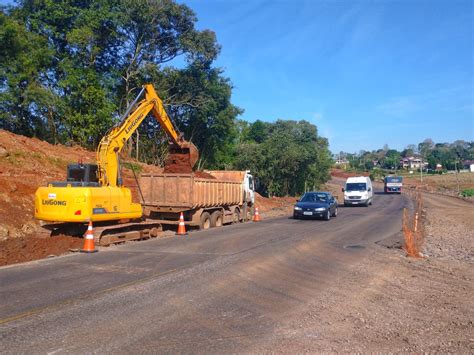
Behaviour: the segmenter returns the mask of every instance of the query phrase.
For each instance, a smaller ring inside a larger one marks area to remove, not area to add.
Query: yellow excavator
[[[46,187],[39,187],[35,194],[35,218],[45,222],[44,227],[52,231],[52,235],[61,233],[74,234],[81,234],[87,222],[99,222],[99,227],[94,228],[99,236],[98,242],[104,235],[108,235],[107,241],[102,240],[102,244],[109,244],[118,241],[143,238],[149,234],[153,235],[161,227],[155,221],[148,222],[143,219],[143,213],[141,203],[132,202],[132,194],[130,189],[124,186],[120,172],[120,164],[119,153],[132,135],[151,111],[153,115],[170,138],[169,153],[180,155],[189,161],[191,169],[199,158],[198,150],[192,143],[184,140],[182,135],[174,126],[167,114],[160,99],[151,84],[146,84],[142,88],[138,96],[127,109],[120,122],[110,130],[102,139],[97,150],[97,164],[68,164],[67,181],[49,183]]]

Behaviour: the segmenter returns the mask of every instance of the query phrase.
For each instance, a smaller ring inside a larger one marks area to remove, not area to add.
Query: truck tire
[[[211,227],[211,223],[210,216],[208,212],[203,212],[200,217],[200,229],[208,229]]]
[[[244,212],[242,217],[244,222],[251,221],[253,216],[254,208],[254,206],[250,207],[246,205],[244,205]]]
[[[251,220],[251,215],[250,208],[249,206],[245,204],[243,207],[242,222],[246,222],[250,220]]]
[[[221,211],[214,211],[211,216],[210,223],[211,228],[216,227],[222,227],[223,225],[223,215]]]
[[[236,207],[233,213],[233,218],[232,222],[233,224],[241,222],[240,213],[239,209],[237,208]]]

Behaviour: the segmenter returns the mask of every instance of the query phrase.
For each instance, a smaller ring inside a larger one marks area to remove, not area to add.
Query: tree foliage
[[[469,161],[474,160],[474,142],[467,142],[462,140],[458,140],[452,143],[435,143],[432,139],[428,138],[417,145],[411,144],[400,152],[394,149],[381,149],[370,152],[359,152],[359,154],[351,154],[342,152],[338,155],[344,157],[348,160],[351,167],[355,169],[370,170],[376,166],[391,170],[401,169],[400,162],[401,158],[418,157],[428,164],[427,169],[436,169],[439,164],[444,170],[452,170],[461,168],[464,161]]]
[[[212,64],[220,50],[213,32],[208,30],[199,31],[195,28],[196,16],[189,7],[170,0],[116,0],[44,1],[22,0],[18,6],[2,12],[0,20],[3,24],[0,39],[2,50],[1,77],[2,95],[0,102],[2,113],[8,112],[8,120],[3,121],[1,127],[19,133],[36,136],[55,142],[73,141],[93,148],[129,104],[143,83],[152,82],[159,88],[159,93],[167,104],[177,113],[193,111],[193,115],[175,116],[178,125],[188,132],[192,129],[193,137],[199,143],[209,134],[200,129],[199,114],[214,121],[205,123],[216,131],[214,136],[230,133],[232,124],[240,110],[230,103],[231,83]],[[184,60],[184,68],[161,67],[181,56]],[[217,139],[205,152],[207,161],[216,161],[213,145],[221,142]]]
[[[257,121],[251,124],[236,118],[244,111],[231,103],[232,84],[220,68],[213,65],[220,51],[214,31],[196,29],[196,16],[190,8],[173,0],[19,0],[15,6],[0,8],[0,128],[28,136],[35,136],[53,143],[73,142],[94,149],[107,130],[114,125],[145,83],[152,83],[165,104],[166,110],[179,130],[199,148],[200,154],[199,168],[240,169],[251,169],[261,182],[261,191],[274,195],[297,194],[316,187],[327,180],[331,163],[327,140],[319,136],[315,126],[305,121],[279,121],[272,123]],[[148,117],[139,128],[134,142],[130,141],[130,152],[142,161],[161,164],[165,158],[168,139],[152,116]]]
[[[237,147],[235,162],[236,168],[241,169],[249,168],[258,176],[260,184],[259,190],[263,193],[273,196],[297,195],[308,190],[316,189],[329,179],[329,169],[332,164],[327,140],[318,135],[316,126],[306,121],[291,121],[279,120],[274,123],[268,123],[257,121],[249,126],[245,131],[242,141]]]

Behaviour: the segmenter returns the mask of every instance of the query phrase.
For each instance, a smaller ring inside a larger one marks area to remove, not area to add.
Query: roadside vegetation
[[[341,163],[341,167],[348,171],[361,172],[370,172],[373,179],[382,178],[386,175],[390,174],[409,175],[416,173],[420,173],[420,167],[403,166],[400,162],[404,159],[416,158],[423,162],[423,174],[432,175],[440,175],[447,172],[451,172],[469,169],[469,165],[474,163],[474,141],[469,142],[460,140],[450,143],[435,143],[432,139],[428,138],[417,145],[411,144],[401,151],[389,148],[387,144],[383,148],[371,151],[362,151],[355,153],[340,152],[334,156]]]
[[[330,157],[327,140],[318,135],[317,127],[305,121],[289,121],[279,120],[274,123],[256,122],[252,124],[238,119],[243,110],[231,103],[232,83],[214,63],[221,49],[212,30],[197,30],[197,17],[189,7],[171,0],[137,0],[37,1],[21,0],[10,6],[0,7],[0,129],[57,144],[79,145],[89,149],[95,149],[102,136],[117,122],[145,83],[152,83],[163,100],[167,111],[181,132],[198,147],[200,154],[198,169],[251,169],[259,179],[259,192],[277,196],[299,194],[309,187],[317,187],[329,178]],[[154,120],[149,118],[141,126],[129,145],[128,154],[139,161],[159,165],[163,163],[166,153],[167,138]]]

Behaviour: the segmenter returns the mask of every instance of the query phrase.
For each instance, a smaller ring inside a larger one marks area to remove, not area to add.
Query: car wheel
[[[332,217],[337,217],[338,213],[338,207],[336,206],[333,215],[332,213]]]
[[[295,213],[293,216],[293,219],[298,219],[298,217]]]
[[[328,221],[330,220],[331,216],[331,214],[330,209],[328,209],[325,216],[324,217],[325,220]]]

